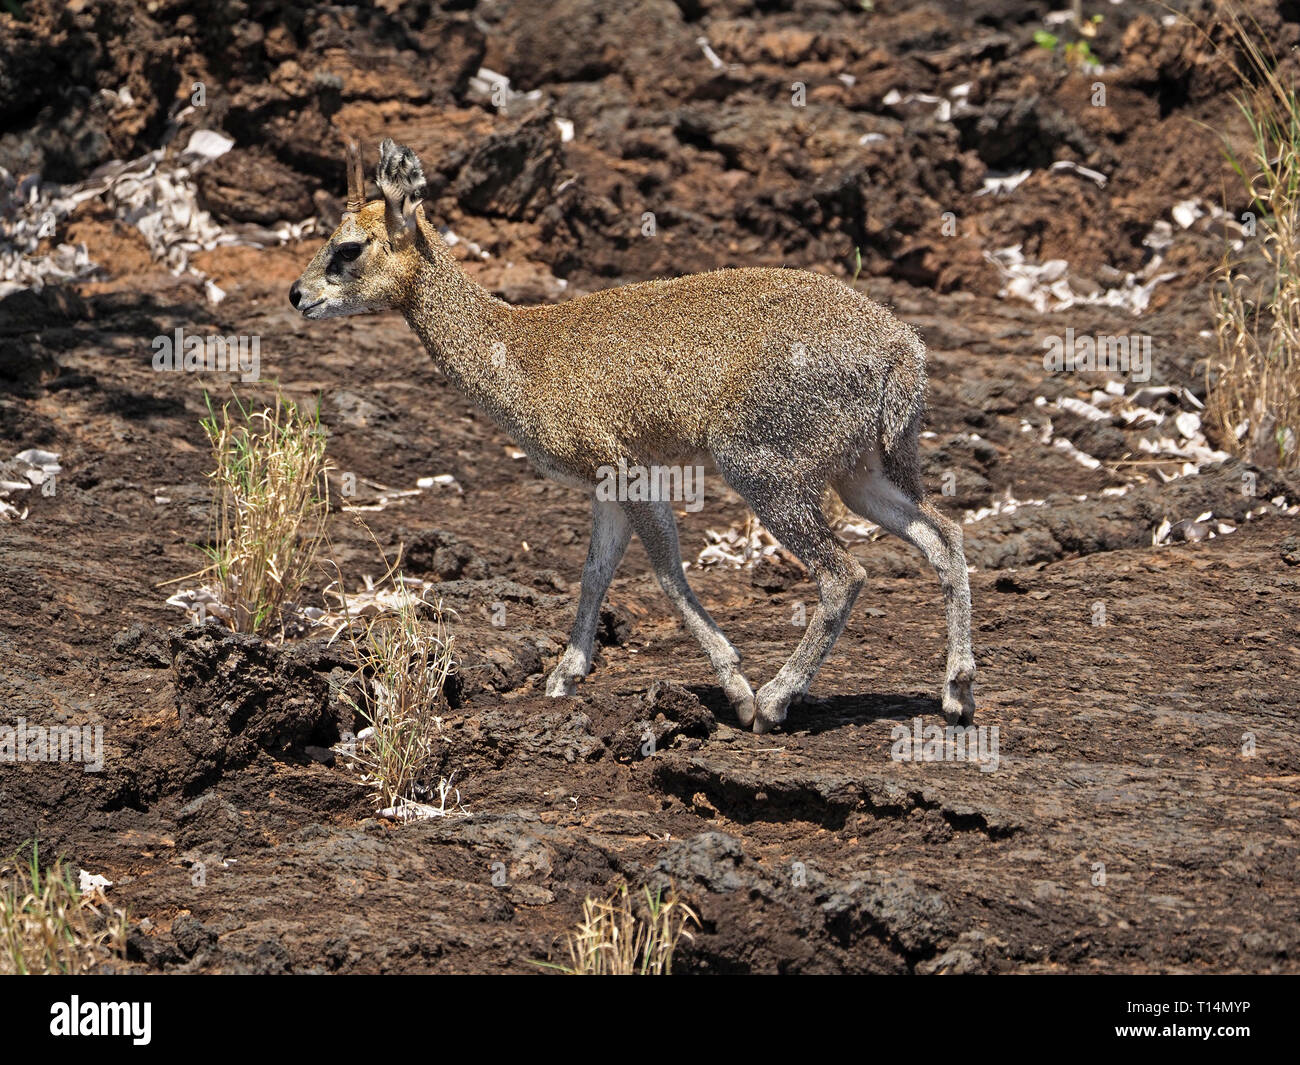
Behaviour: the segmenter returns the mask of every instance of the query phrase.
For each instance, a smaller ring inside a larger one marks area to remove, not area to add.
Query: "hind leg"
[[[919,548],[938,574],[944,597],[948,634],[947,669],[941,704],[949,724],[972,724],[975,708],[973,690],[976,668],[971,645],[971,600],[961,527],[921,499],[915,455],[895,459],[888,473],[877,455],[870,453],[853,473],[835,485],[845,504],[857,513]]]
[[[774,678],[761,688],[756,698],[755,732],[764,733],[784,722],[790,702],[805,694],[843,629],[866,577],[862,567],[836,539],[821,509],[821,486],[810,487],[811,482],[794,469],[782,470],[772,464],[761,470],[729,466],[725,457],[718,459],[721,472],[746,500],[765,527],[806,566],[818,587],[819,599],[800,642]]]
[[[678,610],[688,631],[695,637],[709,658],[719,682],[744,727],[748,727],[754,720],[754,697],[749,684],[737,668],[740,656],[698,600],[687,582],[682,567],[676,520],[669,502],[622,503],[627,518],[646,548],[661,587]]]

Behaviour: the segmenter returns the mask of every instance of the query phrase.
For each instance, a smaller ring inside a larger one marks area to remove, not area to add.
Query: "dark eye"
[[[343,262],[353,262],[358,258],[362,250],[362,244],[358,243],[348,243],[340,246],[335,253],[337,259]]]

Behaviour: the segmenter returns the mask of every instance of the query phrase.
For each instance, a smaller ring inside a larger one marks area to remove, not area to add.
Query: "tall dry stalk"
[[[682,940],[694,941],[689,925],[700,925],[696,913],[680,899],[672,886],[666,893],[644,887],[639,900],[642,912],[638,913],[626,884],[606,900],[585,899],[582,917],[575,931],[569,934],[566,945],[571,964],[546,966],[570,975],[671,975],[674,953]]]
[[[1221,447],[1256,463],[1286,468],[1300,465],[1300,151],[1300,99],[1292,82],[1277,73],[1277,66],[1235,10],[1228,9],[1228,23],[1245,58],[1247,70],[1236,68],[1244,90],[1236,100],[1251,133],[1250,150],[1242,157],[1228,149],[1229,161],[1244,183],[1255,214],[1258,257],[1251,266],[1226,256],[1212,297],[1218,350],[1207,364],[1207,415],[1212,433]]]
[[[401,818],[445,813],[451,782],[437,777],[442,711],[446,709],[445,686],[455,668],[454,640],[445,623],[440,603],[432,604],[411,593],[399,573],[386,575],[393,583],[392,609],[368,619],[355,619],[345,629],[357,666],[358,695],[342,695],[372,731],[364,742],[358,740],[348,755],[363,772],[363,781],[373,787],[378,807]],[[340,593],[346,615],[347,596]]]
[[[124,958],[128,922],[125,913],[109,906],[99,892],[83,894],[73,882],[70,871],[60,859],[48,870],[41,870],[37,845],[33,843],[30,859],[16,857],[0,864],[0,975],[85,974],[111,960]]]
[[[326,440],[316,408],[309,414],[278,393],[273,406],[250,414],[236,401],[239,418],[232,418],[229,402],[216,412],[208,399],[208,417],[201,422],[211,444],[216,467],[213,473],[213,545],[206,550],[212,562],[202,573],[213,585],[227,617],[220,618],[236,632],[266,634],[282,623],[284,607],[295,599],[317,559],[329,510],[325,452]]]

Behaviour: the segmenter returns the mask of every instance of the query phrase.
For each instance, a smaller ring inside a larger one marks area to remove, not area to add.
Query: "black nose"
[[[301,300],[301,292],[300,283],[295,280],[289,291],[289,300],[292,306],[297,308]]]

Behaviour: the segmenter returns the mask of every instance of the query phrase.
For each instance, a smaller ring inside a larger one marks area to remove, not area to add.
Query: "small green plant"
[[[236,418],[229,402],[216,411],[209,396],[203,426],[213,450],[213,544],[206,549],[211,564],[200,574],[212,583],[225,615],[220,619],[236,632],[265,635],[282,625],[284,608],[297,597],[317,559],[329,508],[325,453],[326,437],[319,421],[319,407],[307,412],[278,392],[272,407],[251,413],[235,400]]]
[[[854,254],[854,270],[851,283],[856,284],[861,273],[863,265],[862,259],[861,248],[855,245]]]
[[[33,841],[30,858],[16,856],[0,863],[0,975],[85,974],[112,960],[124,958],[128,920],[124,913],[109,906],[100,892],[82,893],[73,881],[71,872],[60,858],[48,870],[41,869],[37,844]]]
[[[674,955],[681,941],[693,942],[694,936],[688,926],[700,927],[696,913],[678,897],[674,886],[665,892],[644,887],[639,896],[640,914],[625,883],[609,898],[602,900],[585,899],[583,907],[583,917],[574,931],[568,934],[566,944],[570,964],[541,963],[545,967],[570,975],[671,975]]]
[[[1062,54],[1068,65],[1085,69],[1099,64],[1087,40],[1075,40],[1064,44]],[[1061,41],[1059,36],[1044,30],[1037,30],[1033,36],[1034,43],[1045,50],[1054,53]],[[1101,21],[1098,15],[1090,22],[1085,24],[1084,32],[1090,30],[1095,34],[1095,25]]]
[[[1090,46],[1086,40],[1079,40],[1067,44],[1064,49],[1064,54],[1067,64],[1083,68],[1097,65],[1096,59],[1091,50]]]

